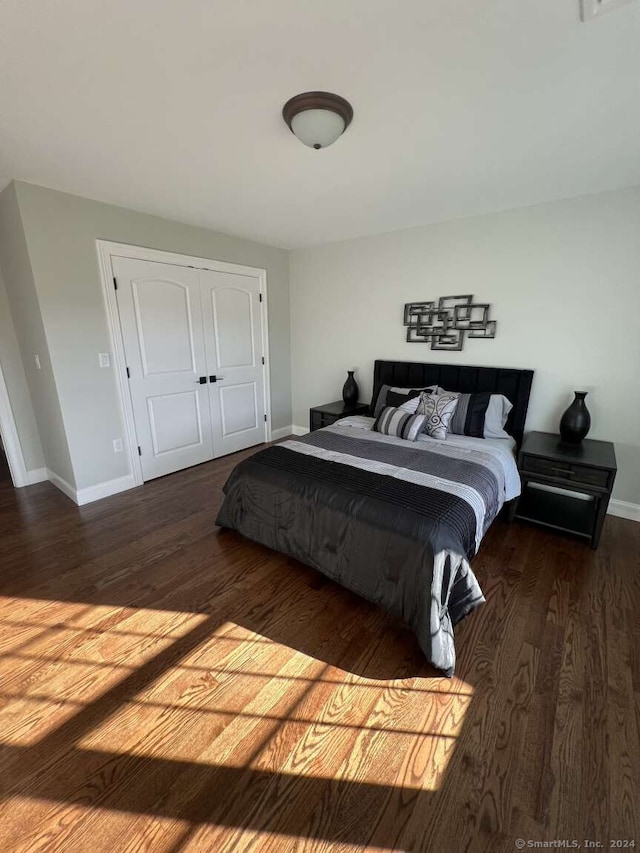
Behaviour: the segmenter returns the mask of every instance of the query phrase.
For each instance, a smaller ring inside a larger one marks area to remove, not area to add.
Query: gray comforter
[[[455,665],[453,626],[485,599],[468,562],[504,501],[504,472],[491,454],[475,453],[447,442],[427,441],[412,443],[363,429],[337,425],[314,432],[302,439],[285,442],[258,452],[235,467],[224,488],[225,498],[216,523],[272,548],[296,558],[401,618],[413,630],[428,661],[450,677]]]

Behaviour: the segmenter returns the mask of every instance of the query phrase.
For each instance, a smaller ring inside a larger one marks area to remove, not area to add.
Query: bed
[[[374,417],[350,417],[303,437],[270,446],[236,465],[224,487],[224,501],[215,523],[310,565],[344,586],[402,619],[412,629],[427,660],[449,677],[455,672],[454,625],[485,600],[470,564],[486,532],[505,502],[514,499],[521,489],[514,456],[523,434],[533,374],[528,370],[376,360],[375,364],[371,415],[382,386],[420,389],[434,385],[462,393],[487,392],[504,395],[513,405],[505,426],[508,437],[497,439],[474,438],[464,435],[448,435],[444,442],[422,436],[414,443],[373,431]]]

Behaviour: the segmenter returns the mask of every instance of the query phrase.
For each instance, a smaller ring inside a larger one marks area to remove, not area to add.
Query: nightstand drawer
[[[572,472],[571,481],[575,483],[582,483],[603,488],[607,488],[609,479],[609,472],[605,470],[575,464],[571,466]]]
[[[524,454],[521,463],[521,472],[539,475],[550,478],[564,480],[576,485],[583,484],[587,486],[594,486],[605,489],[608,485],[609,477],[608,471],[578,464],[566,462],[550,460],[530,455]]]
[[[332,424],[336,421],[336,417],[332,415],[328,415],[315,412],[312,412],[311,417],[311,429],[312,431],[323,428]]]
[[[572,465],[569,463],[545,459],[540,457],[524,454],[521,461],[521,469],[523,473],[529,473],[557,479],[571,479],[571,473]]]

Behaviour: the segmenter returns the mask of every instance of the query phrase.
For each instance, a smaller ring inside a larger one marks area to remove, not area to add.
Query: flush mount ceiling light
[[[282,112],[284,120],[296,137],[307,146],[317,149],[324,148],[334,143],[350,124],[353,117],[353,108],[344,98],[331,93],[315,91],[300,94],[293,97],[284,106]]]

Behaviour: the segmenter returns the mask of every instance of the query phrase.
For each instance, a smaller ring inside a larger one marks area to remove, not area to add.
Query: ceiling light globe
[[[345,130],[345,120],[335,112],[325,109],[309,109],[300,112],[291,119],[291,129],[299,140],[309,147],[317,149],[324,148],[334,143]]]

